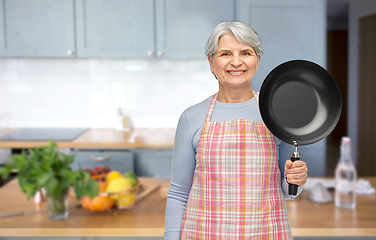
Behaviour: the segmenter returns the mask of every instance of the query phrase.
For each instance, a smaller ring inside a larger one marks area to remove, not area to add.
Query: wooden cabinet
[[[75,161],[71,166],[73,170],[89,168],[92,169],[96,166],[102,167],[103,166],[108,166],[110,169],[120,171],[118,172],[124,173],[130,171],[135,171],[134,166],[134,155],[132,151],[128,150],[101,150],[81,149],[72,150],[70,154],[75,155]]]
[[[59,57],[70,58],[75,57],[74,10],[74,0],[0,0],[0,57]]]

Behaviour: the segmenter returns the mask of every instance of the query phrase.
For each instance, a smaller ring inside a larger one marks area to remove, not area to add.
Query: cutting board
[[[141,186],[138,191],[136,196],[135,203],[136,204],[142,200],[151,193],[160,187],[160,184],[156,183],[157,182],[141,180]]]

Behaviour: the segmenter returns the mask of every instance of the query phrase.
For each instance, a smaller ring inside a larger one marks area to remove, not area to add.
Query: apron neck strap
[[[210,122],[214,107],[217,100],[218,95],[218,91],[217,93],[213,95],[213,99],[212,99],[206,116],[206,120],[204,121],[209,122]],[[259,103],[259,98],[258,93],[252,90],[253,91],[253,95],[257,103],[258,105]]]

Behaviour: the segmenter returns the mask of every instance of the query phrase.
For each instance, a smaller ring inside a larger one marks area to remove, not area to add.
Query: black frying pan
[[[268,129],[278,138],[285,142],[295,146],[295,150],[291,155],[291,161],[300,160],[300,154],[297,149],[297,145],[308,145],[319,141],[329,135],[336,125],[340,117],[342,105],[341,96],[338,86],[332,76],[322,67],[312,62],[303,60],[292,60],[284,63],[276,67],[268,74],[261,87],[259,97],[260,112],[263,120]],[[297,185],[289,184],[289,195],[297,195]]]

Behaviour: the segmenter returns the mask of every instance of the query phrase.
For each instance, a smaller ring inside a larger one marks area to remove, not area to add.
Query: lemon
[[[135,199],[135,194],[136,196],[135,192],[132,192],[128,194],[128,195],[118,199],[117,201],[116,199],[116,205],[120,208],[124,208],[132,206]]]
[[[119,172],[115,170],[112,171],[108,174],[106,179],[106,183],[108,183],[114,179],[121,177],[122,177],[122,174]]]
[[[115,193],[125,191],[132,188],[132,184],[130,180],[124,177],[119,177],[114,179],[109,182],[107,187],[106,190],[107,193]],[[128,193],[123,193],[119,194],[116,194],[110,195],[111,198],[115,200],[124,197],[128,195]]]

